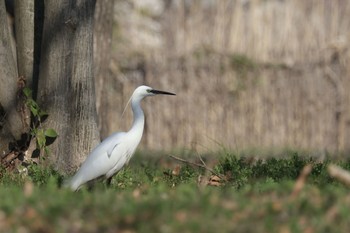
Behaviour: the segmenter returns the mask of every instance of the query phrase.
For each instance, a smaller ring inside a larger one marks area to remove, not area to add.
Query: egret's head
[[[167,95],[176,95],[173,93],[162,91],[156,90],[148,86],[142,85],[135,89],[135,90],[128,102],[123,112],[122,116],[124,115],[126,108],[130,102],[134,103],[138,103],[144,98],[148,96],[152,96],[160,94]]]
[[[133,94],[133,96],[141,98],[141,99],[148,96],[152,96],[160,94],[167,95],[174,95],[176,94],[164,91],[156,90],[148,86],[142,85],[144,86],[138,86],[140,87],[136,88]]]

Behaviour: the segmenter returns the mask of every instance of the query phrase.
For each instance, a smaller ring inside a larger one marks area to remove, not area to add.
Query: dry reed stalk
[[[350,186],[350,172],[336,165],[329,165],[328,168],[328,172],[330,176],[336,179],[349,186]]]
[[[228,148],[239,149],[250,147],[293,147],[297,148],[336,151],[350,150],[350,125],[346,123],[350,120],[350,94],[335,87],[330,80],[327,66],[335,73],[333,82],[345,90],[350,89],[348,43],[340,38],[349,36],[350,24],[350,2],[342,0],[326,1],[313,0],[277,1],[239,1],[228,0],[215,2],[211,5],[201,1],[184,1],[169,7],[161,18],[163,46],[154,51],[152,56],[145,56],[146,70],[143,79],[134,78],[133,72],[117,74],[124,77],[122,97],[125,101],[135,86],[145,82],[151,86],[172,90],[178,94],[176,99],[148,100],[144,107],[146,111],[147,119],[143,146],[153,149],[166,149],[195,146],[198,151],[209,148],[219,148],[223,145]],[[247,55],[247,60],[256,63],[257,68],[240,71],[240,66],[232,64],[237,53]],[[120,128],[127,129],[131,122],[127,121],[118,127],[108,127],[113,131]],[[120,112],[115,112],[109,116],[119,116]],[[107,121],[116,121],[113,117]],[[127,115],[123,120],[129,119]]]
[[[309,174],[311,173],[312,169],[312,164],[307,164],[302,170],[294,186],[293,191],[291,194],[290,198],[293,199],[297,197],[300,193],[304,187],[306,183],[306,180]]]

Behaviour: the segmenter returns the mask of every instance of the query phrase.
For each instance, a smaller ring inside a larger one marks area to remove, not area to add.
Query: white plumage
[[[123,168],[124,165],[127,164],[134,153],[142,137],[144,126],[144,114],[140,104],[141,100],[146,97],[158,94],[175,95],[173,93],[155,90],[147,86],[141,86],[136,88],[130,99],[134,117],[133,123],[131,129],[127,132],[118,132],[113,134],[105,139],[97,146],[93,150],[88,156],[81,166],[77,173],[72,178],[68,183],[68,186],[74,191],[78,190],[83,184],[101,177],[110,178]]]

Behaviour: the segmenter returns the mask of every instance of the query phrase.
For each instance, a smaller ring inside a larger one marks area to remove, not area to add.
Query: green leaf
[[[44,133],[46,137],[56,138],[58,135],[56,131],[53,129],[52,128],[45,130],[45,133]]]
[[[32,136],[36,136],[38,131],[38,129],[34,127],[35,128],[31,128],[30,133]]]
[[[49,148],[47,147],[44,148],[45,154],[49,156],[51,152]]]
[[[44,133],[42,129],[41,129],[37,131],[37,135],[36,135],[38,147],[41,149],[45,147],[46,141],[46,139]]]
[[[30,108],[31,111],[34,116],[37,117],[38,115],[38,110],[35,106],[31,105]]]
[[[48,113],[43,110],[40,110],[39,113],[39,117],[49,116],[48,115]]]
[[[35,117],[37,117],[39,113],[40,108],[39,107],[37,103],[32,99],[28,99],[27,104],[27,105],[30,109],[30,110]]]
[[[23,87],[23,91],[24,95],[28,98],[31,98],[32,94],[32,90],[30,88],[26,87],[24,89]]]

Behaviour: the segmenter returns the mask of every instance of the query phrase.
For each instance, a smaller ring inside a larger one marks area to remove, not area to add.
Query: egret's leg
[[[110,187],[112,179],[112,177],[109,177],[109,179],[108,177],[106,181],[107,187]]]
[[[88,191],[92,191],[94,187],[94,182],[89,182],[88,181],[87,186]]]

